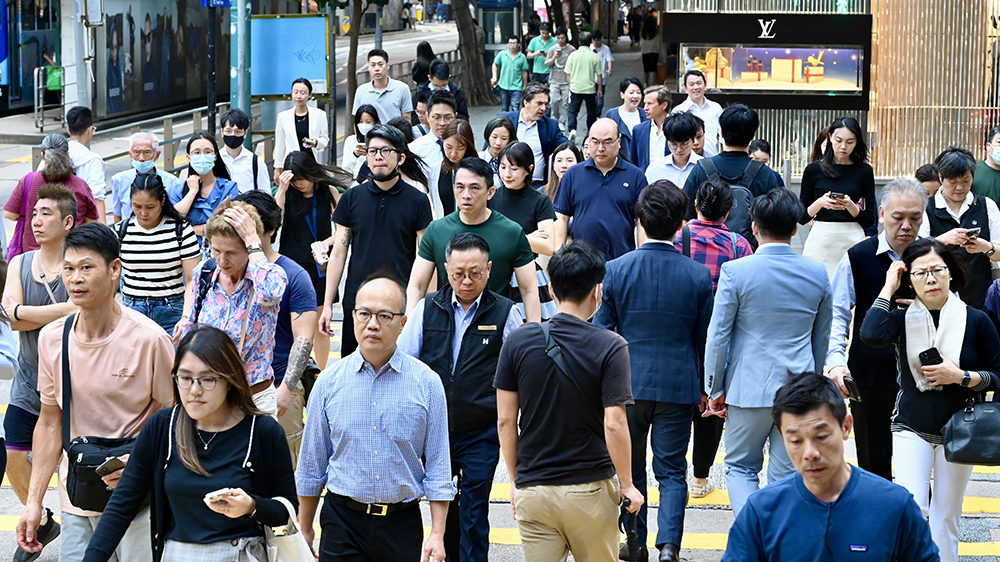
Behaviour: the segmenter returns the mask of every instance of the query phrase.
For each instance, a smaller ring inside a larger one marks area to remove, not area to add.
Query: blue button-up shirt
[[[439,376],[427,366],[397,349],[387,363],[377,374],[358,350],[325,370],[320,376],[311,395],[307,412],[309,421],[306,425],[296,475],[298,495],[317,498],[325,486],[331,492],[364,503],[394,503],[415,500],[425,495],[429,501],[452,501],[457,491],[451,472],[446,395]]]
[[[117,173],[111,179],[112,189],[113,215],[126,220],[132,216],[131,187],[138,173],[134,168]],[[175,176],[163,170],[156,168],[156,174],[161,178],[168,197],[172,204],[176,204],[183,198],[183,182]]]
[[[424,306],[427,298],[420,300],[412,313],[408,315],[408,321],[397,342],[398,349],[414,358],[419,358],[422,346],[423,330]],[[478,296],[466,312],[453,292],[451,302],[453,311],[455,328],[453,335],[452,356],[453,354],[452,371],[455,367],[461,350],[462,341],[467,330],[470,326],[477,311],[483,294]],[[524,317],[517,306],[513,306],[510,310],[504,326],[503,335],[504,340],[515,329],[521,326],[524,322]]]

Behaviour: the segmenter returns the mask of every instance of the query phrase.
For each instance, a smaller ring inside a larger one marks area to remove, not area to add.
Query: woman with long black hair
[[[322,316],[326,285],[326,265],[334,239],[331,218],[342,191],[351,185],[351,174],[337,167],[318,164],[310,152],[294,151],[285,160],[282,173],[279,177],[276,201],[283,211],[283,222],[279,243],[279,252],[292,259],[308,272],[316,291],[319,316]],[[321,369],[325,367],[329,352],[329,337],[318,333],[315,346],[317,363]]]
[[[412,69],[412,77],[418,89],[422,86],[429,83],[429,79],[430,65],[436,57],[432,47],[427,41],[422,41],[417,45],[416,52],[416,57]]]
[[[215,136],[206,131],[196,131],[189,139],[187,146],[189,165],[187,169],[187,178],[182,197],[175,207],[179,214],[190,222],[200,243],[204,225],[217,207],[226,198],[233,198],[239,195],[238,185],[234,182],[221,156]]]
[[[457,119],[449,123],[440,139],[443,156],[440,166],[437,184],[438,192],[445,216],[457,210],[455,197],[453,189],[455,168],[465,158],[478,158],[480,154],[476,151],[474,133],[469,121]]]
[[[362,167],[366,162],[366,145],[365,136],[374,126],[381,123],[377,110],[373,105],[363,104],[356,110],[354,118],[354,134],[346,136],[343,147],[341,167],[357,179]]]

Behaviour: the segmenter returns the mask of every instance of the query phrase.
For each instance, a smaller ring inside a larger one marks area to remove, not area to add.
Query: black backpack
[[[752,232],[749,210],[753,195],[750,188],[755,178],[764,166],[762,162],[751,160],[740,177],[735,180],[727,179],[720,174],[711,158],[705,158],[697,161],[705,172],[709,180],[723,183],[729,186],[733,193],[734,203],[725,223],[730,231],[743,235],[751,244],[755,250],[758,244]]]
[[[119,243],[121,244],[126,236],[128,227],[135,215],[133,214],[128,219],[122,220],[119,224],[118,233]],[[180,221],[175,221],[175,234],[179,247],[182,247],[183,243],[183,230],[186,223],[183,219]]]

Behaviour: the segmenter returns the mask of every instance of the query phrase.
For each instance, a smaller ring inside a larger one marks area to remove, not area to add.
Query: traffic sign
[[[202,0],[202,7],[225,8],[231,8],[231,0]]]

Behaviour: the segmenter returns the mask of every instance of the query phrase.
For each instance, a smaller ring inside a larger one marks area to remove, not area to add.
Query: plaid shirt
[[[722,266],[725,262],[754,254],[751,245],[742,235],[735,234],[736,244],[734,248],[731,231],[721,222],[693,220],[687,224],[691,234],[690,248],[691,258],[709,268],[713,282],[713,294],[717,289],[718,281]],[[679,231],[674,243],[676,249],[683,253],[683,235]]]

